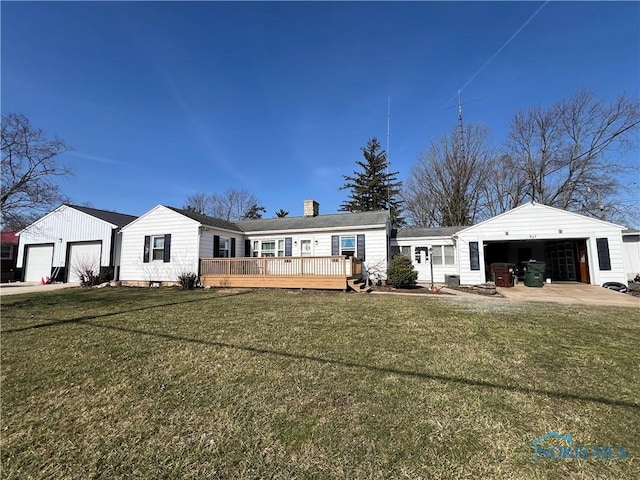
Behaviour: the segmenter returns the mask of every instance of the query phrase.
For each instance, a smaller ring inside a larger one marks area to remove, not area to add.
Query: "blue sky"
[[[257,196],[272,218],[280,208],[301,216],[303,199],[312,198],[319,202],[321,213],[335,213],[348,194],[340,189],[343,174],[351,174],[367,140],[376,135],[386,148],[388,98],[391,103],[389,151],[392,169],[404,180],[420,152],[457,122],[457,91],[461,87],[465,122],[483,122],[491,128],[495,144],[502,141],[515,111],[538,104],[546,105],[586,88],[605,100],[624,92],[637,97],[640,89],[640,2],[285,2],[265,3],[243,2],[1,2],[1,89],[2,113],[21,112],[49,135],[57,134],[75,149],[61,158],[75,170],[75,176],[62,182],[63,191],[75,202],[138,215],[159,204],[183,207],[187,196],[196,192],[223,192],[230,188],[245,189]]]

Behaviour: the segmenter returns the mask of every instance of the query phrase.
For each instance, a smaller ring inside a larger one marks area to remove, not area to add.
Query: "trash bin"
[[[445,282],[446,286],[453,287],[459,287],[460,285],[460,279],[458,275],[452,275],[446,274],[445,277]]]
[[[492,271],[495,284],[498,287],[512,287],[514,283],[513,277],[515,270],[515,265],[510,263],[492,263],[491,266],[491,271]]]
[[[545,270],[545,263],[541,262],[528,262],[526,267],[525,278],[525,286],[530,287],[543,287],[545,282],[544,274]]]

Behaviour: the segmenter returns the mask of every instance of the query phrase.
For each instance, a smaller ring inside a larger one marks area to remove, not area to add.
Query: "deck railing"
[[[200,276],[227,277],[258,276],[298,276],[311,277],[316,276],[329,277],[356,277],[362,275],[362,260],[353,257],[339,256],[325,256],[323,257],[261,257],[239,258],[201,258],[200,263]]]

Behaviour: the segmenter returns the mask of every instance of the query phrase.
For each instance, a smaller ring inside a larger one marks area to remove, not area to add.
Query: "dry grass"
[[[634,309],[581,307],[474,300],[470,302],[414,297],[278,291],[192,291],[121,288],[100,290],[73,290],[2,298],[2,478],[570,478],[640,478],[640,313]],[[630,456],[623,460],[533,460],[532,440],[550,431],[571,432],[579,444],[625,445]]]

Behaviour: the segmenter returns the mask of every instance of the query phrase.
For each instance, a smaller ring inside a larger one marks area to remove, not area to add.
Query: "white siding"
[[[22,269],[25,245],[43,244],[52,243],[54,247],[52,267],[65,267],[67,248],[67,243],[87,241],[102,241],[101,266],[106,267],[110,266],[111,241],[113,225],[67,206],[63,205],[49,214],[36,221],[20,233],[17,267]]]
[[[628,280],[633,280],[636,275],[640,274],[640,235],[623,235],[623,242],[624,267],[627,279]]]
[[[454,275],[458,275],[458,264],[457,253],[455,247],[455,243],[451,237],[415,237],[411,238],[402,238],[392,240],[392,245],[402,247],[411,247],[411,257],[414,267],[418,273],[418,283],[431,283],[431,263],[428,258],[425,263],[416,262],[415,247],[425,247],[432,246],[435,248],[446,245],[450,246],[454,246],[454,264],[450,265],[445,265],[441,263],[434,263],[433,268],[433,283],[444,283],[446,274]]]
[[[136,282],[176,282],[181,273],[198,272],[199,264],[199,223],[163,206],[158,206],[122,229],[122,242],[120,280]],[[157,261],[143,262],[145,236],[165,235],[171,233],[170,262]]]
[[[301,256],[301,250],[302,240],[310,240],[312,249],[309,256],[331,256],[331,235],[350,236],[365,235],[365,260],[363,264],[365,273],[372,277],[378,274],[382,279],[386,278],[387,258],[387,238],[385,226],[374,229],[353,229],[334,231],[318,231],[269,234],[247,234],[252,246],[254,241],[273,240],[283,239],[288,237],[292,237],[292,256],[296,257]]]
[[[591,284],[601,284],[608,281],[624,281],[625,276],[622,255],[622,227],[606,222],[542,205],[529,203],[462,231],[457,236],[460,277],[462,284],[474,284],[483,282],[485,278],[485,267],[483,242],[495,241],[504,242],[520,241],[537,242],[553,240],[587,240],[587,245]],[[609,243],[611,271],[599,271],[596,238],[607,238]],[[477,271],[470,270],[469,245],[473,241],[479,241],[480,265],[481,269]]]
[[[214,257],[213,249],[214,237],[216,234],[222,238],[235,238],[236,243],[235,250],[235,256],[236,258],[244,256],[244,239],[246,238],[239,233],[234,233],[224,230],[211,229],[207,227],[202,229],[200,236],[200,247],[199,254],[200,258],[210,258]]]

